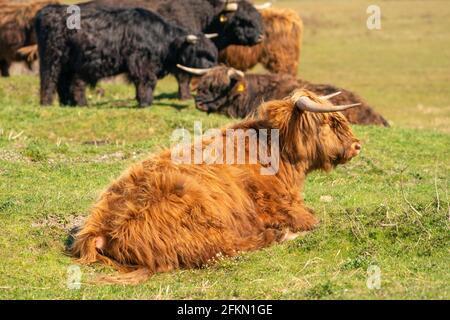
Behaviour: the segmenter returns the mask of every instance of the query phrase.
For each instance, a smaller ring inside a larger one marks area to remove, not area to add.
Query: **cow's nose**
[[[361,144],[357,142],[356,142],[352,144],[352,148],[355,152],[355,155],[358,155],[360,152],[362,148]]]

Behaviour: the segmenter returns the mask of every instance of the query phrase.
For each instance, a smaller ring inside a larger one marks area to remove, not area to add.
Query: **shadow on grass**
[[[90,107],[97,108],[104,108],[125,109],[136,109],[138,108],[137,103],[135,99],[123,99],[119,100],[97,102],[92,104],[91,103]]]
[[[161,93],[157,95],[155,95],[154,100],[157,101],[156,105],[163,106],[167,106],[172,107],[178,110],[179,111],[188,108],[189,104],[187,103],[188,102],[184,103],[162,102],[161,100],[178,100],[178,92],[172,92],[168,93]]]
[[[122,100],[105,101],[90,103],[87,108],[108,109],[141,109],[137,104],[136,99],[120,99]],[[176,110],[180,111],[189,107],[188,103],[163,102],[162,103],[161,99],[170,99],[169,96],[172,96],[172,94],[163,94],[155,96],[155,100],[152,105],[144,108],[150,108],[155,105],[159,106],[176,108]],[[66,108],[86,108],[86,107],[76,106],[60,106]]]
[[[59,107],[66,108],[81,108],[79,109],[88,108],[93,108],[104,109],[109,108],[124,109],[122,108],[131,109],[138,108],[136,101],[137,100],[131,99],[123,99],[119,100],[110,101],[94,102],[88,102],[88,106],[68,105],[59,105]]]
[[[173,100],[177,100],[178,98],[178,93],[176,92],[172,92],[170,93],[161,93],[157,95],[154,96],[154,99],[159,101],[160,100],[169,99]]]
[[[178,111],[180,111],[189,107],[189,105],[187,104],[180,103],[162,102],[159,101],[156,103],[153,104],[156,105],[164,107],[171,107],[177,110]]]

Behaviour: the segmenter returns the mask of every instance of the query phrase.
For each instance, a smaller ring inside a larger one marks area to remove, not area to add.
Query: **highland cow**
[[[275,130],[279,132],[278,139],[268,139],[268,145],[278,143],[278,170],[271,175],[260,175],[264,165],[259,151],[256,164],[216,164],[204,161],[201,165],[173,162],[171,149],[134,165],[106,190],[93,208],[90,215],[75,237],[71,250],[80,263],[90,263],[99,262],[110,265],[125,273],[108,280],[125,283],[137,283],[145,280],[154,273],[183,268],[200,267],[212,261],[218,256],[234,256],[243,251],[257,250],[277,242],[294,239],[302,231],[312,230],[318,222],[311,209],[306,206],[302,197],[302,191],[306,176],[311,171],[320,169],[328,171],[340,164],[344,164],[359,154],[361,147],[359,140],[355,138],[345,118],[338,112],[351,106],[336,107],[306,90],[300,90],[284,100],[268,102],[260,107],[256,116],[218,132],[217,140],[227,143],[225,133],[232,129],[252,134]],[[248,144],[242,145],[233,140],[230,145],[236,152],[239,147],[249,156]],[[206,137],[202,149],[206,149],[212,142]],[[188,153],[194,153],[195,144],[188,148]]]
[[[286,74],[297,75],[300,58],[301,47],[303,32],[303,22],[296,12],[290,9],[266,9],[261,12],[265,30],[265,36],[262,42],[254,46],[247,46],[231,45],[219,52],[219,61],[239,70],[246,71],[254,67],[260,62],[269,72],[280,74]]]
[[[295,90],[302,88],[309,90],[319,95],[325,96],[338,92],[341,94],[331,96],[330,101],[335,104],[361,104],[360,108],[355,108],[344,111],[343,113],[350,123],[355,124],[368,125],[389,126],[388,122],[362,99],[353,92],[330,85],[324,84],[315,84],[287,75],[276,75],[272,74],[266,75],[246,74],[233,68],[219,66],[208,70],[198,70],[191,68],[181,67],[185,70],[201,77],[196,79],[193,83],[193,88],[197,91],[195,99],[197,108],[208,113],[220,113],[232,117],[238,117],[243,118],[255,112],[259,105],[264,101],[276,100],[285,97]]]
[[[6,77],[10,76],[9,70],[12,62],[25,62],[30,70],[33,62],[37,57],[32,54],[24,54],[18,52],[20,48],[35,45],[36,43],[36,37],[34,29],[34,19],[37,12],[46,5],[53,3],[57,3],[57,1],[45,0],[39,1],[20,2],[0,1],[0,72],[1,76]]]
[[[261,41],[263,36],[263,25],[261,16],[256,7],[246,0],[136,0],[94,0],[91,4],[102,6],[126,8],[133,7],[139,7],[156,12],[169,21],[194,32],[215,35],[214,41],[219,50],[223,49],[232,44],[243,45],[247,46],[254,45]],[[178,97],[183,100],[191,98],[189,87],[189,83],[191,79],[189,74],[182,72],[175,73],[179,86]]]
[[[153,100],[153,93],[157,80],[171,73],[178,73],[176,64],[211,67],[217,64],[217,49],[211,41],[202,34],[190,34],[187,30],[167,22],[158,14],[142,9],[105,9],[81,5],[81,29],[69,29],[66,24],[68,16],[67,6],[56,5],[46,7],[39,12],[36,18],[40,63],[41,95],[41,105],[48,105],[52,103],[54,92],[56,88],[62,105],[86,105],[85,88],[87,84],[93,86],[102,78],[125,73],[136,88],[136,97],[140,107],[151,105]]]

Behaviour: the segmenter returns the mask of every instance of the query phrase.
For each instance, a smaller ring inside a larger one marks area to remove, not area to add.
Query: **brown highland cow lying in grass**
[[[361,107],[349,109],[343,112],[350,123],[355,124],[368,125],[389,126],[388,122],[357,95],[353,92],[330,85],[322,84],[315,84],[287,75],[269,75],[245,74],[235,69],[223,66],[219,66],[208,70],[202,70],[190,68],[185,69],[197,75],[204,75],[192,82],[193,88],[197,93],[195,99],[197,109],[210,113],[214,112],[224,114],[231,117],[238,117],[243,118],[253,113],[262,102],[280,99],[291,94],[294,90],[302,88],[309,90],[319,95],[324,96],[340,92],[340,94],[331,97],[330,101],[336,105],[361,103]]]
[[[5,77],[9,76],[9,69],[12,63],[16,61],[21,61],[26,62],[29,68],[31,69],[33,61],[37,59],[36,35],[34,29],[34,19],[37,12],[46,5],[53,3],[57,3],[57,1],[48,0],[21,2],[15,2],[0,0],[0,70],[1,76]],[[24,47],[29,47],[21,50],[20,49]]]
[[[299,232],[313,229],[319,221],[305,204],[301,194],[306,176],[311,170],[330,170],[340,164],[344,164],[360,153],[361,145],[353,134],[346,119],[337,110],[344,110],[350,106],[335,107],[308,91],[300,90],[284,100],[265,103],[253,119],[248,119],[231,127],[251,136],[261,137],[262,133],[272,129],[279,129],[278,139],[271,135],[267,140],[267,150],[278,159],[278,169],[271,175],[260,174],[267,165],[262,161],[263,153],[258,147],[257,162],[240,164],[206,164],[209,158],[205,157],[202,164],[191,164],[174,162],[169,150],[134,165],[109,187],[101,196],[84,225],[76,236],[71,251],[81,264],[100,262],[114,267],[125,274],[108,279],[108,281],[124,283],[139,283],[155,273],[168,271],[178,268],[190,268],[201,267],[219,255],[234,256],[243,251],[257,250],[275,243],[295,238]],[[250,143],[239,143],[237,138],[229,142],[235,156],[240,149],[249,157],[250,153]],[[212,142],[210,138],[204,138],[201,149],[204,153]],[[226,142],[225,128],[216,135],[219,142]],[[187,146],[189,156],[195,152],[194,145]]]
[[[220,52],[219,61],[239,70],[247,71],[260,63],[268,70],[273,73],[297,75],[300,58],[301,47],[303,31],[303,22],[296,12],[290,9],[266,9],[261,11],[262,16],[265,28],[265,37],[262,43],[250,47],[246,46],[231,45]]]

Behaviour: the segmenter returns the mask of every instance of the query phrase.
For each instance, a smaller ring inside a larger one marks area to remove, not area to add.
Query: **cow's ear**
[[[190,86],[191,91],[197,91],[199,83],[200,83],[200,77],[194,77],[191,79]]]

